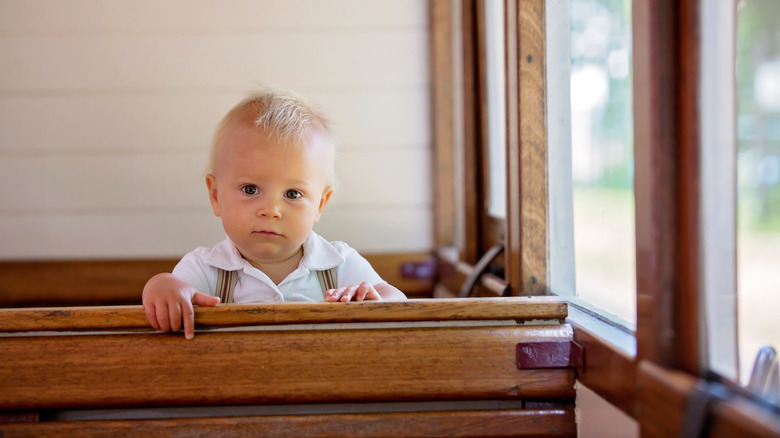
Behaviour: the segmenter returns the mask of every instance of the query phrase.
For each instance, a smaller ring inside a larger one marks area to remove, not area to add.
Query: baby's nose
[[[264,199],[261,203],[257,213],[258,217],[263,217],[280,218],[281,214],[280,209],[276,202],[270,199]]]

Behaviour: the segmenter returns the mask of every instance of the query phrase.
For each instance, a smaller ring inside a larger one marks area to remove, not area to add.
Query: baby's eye
[[[297,199],[303,196],[301,192],[297,190],[289,190],[285,193],[285,197],[289,199]]]
[[[250,195],[254,195],[258,194],[259,190],[258,189],[255,185],[246,185],[241,188],[241,189],[245,194]]]

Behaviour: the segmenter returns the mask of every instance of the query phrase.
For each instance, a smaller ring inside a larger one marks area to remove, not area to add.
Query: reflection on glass
[[[633,324],[636,320],[635,249],[634,226],[632,90],[631,67],[631,0],[571,0],[571,132],[575,261],[577,297],[587,303]]]
[[[749,0],[740,2],[737,19],[737,107],[738,153],[737,188],[738,230],[737,234],[738,318],[740,369],[742,383],[746,384],[755,358],[760,348],[766,345],[780,348],[780,245],[780,10],[777,0]]]

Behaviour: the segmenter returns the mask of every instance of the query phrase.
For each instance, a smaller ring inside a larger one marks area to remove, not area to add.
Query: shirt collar
[[[237,249],[235,245],[227,236],[225,239],[210,249],[205,259],[206,263],[210,265],[221,269],[230,271],[243,269],[245,261]]]
[[[345,260],[336,247],[328,241],[313,231],[312,231],[303,244],[303,258],[298,266],[312,270],[326,270],[337,266],[344,262]],[[210,249],[205,262],[212,266],[229,271],[243,269],[246,262],[230,239],[227,238]]]
[[[309,269],[318,271],[325,270],[335,267],[343,263],[345,259],[334,245],[319,235],[312,231],[303,244],[303,259],[301,260],[300,267],[304,267]]]

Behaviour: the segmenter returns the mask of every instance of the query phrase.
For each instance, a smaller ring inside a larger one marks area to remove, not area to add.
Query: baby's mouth
[[[273,231],[267,230],[261,230],[259,231],[254,231],[253,234],[255,234],[263,236],[280,236],[282,235]]]

